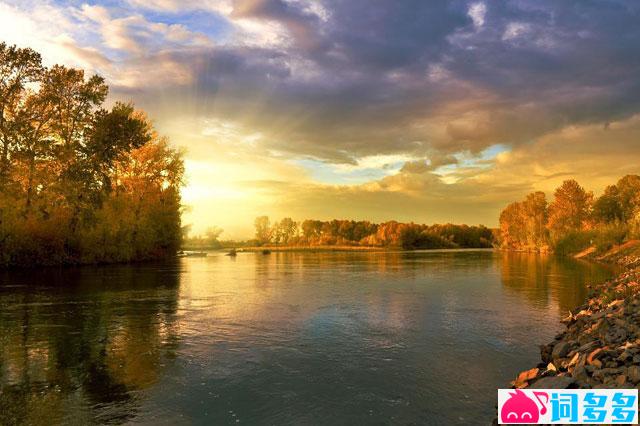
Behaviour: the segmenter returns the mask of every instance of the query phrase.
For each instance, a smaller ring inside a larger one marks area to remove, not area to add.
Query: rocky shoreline
[[[626,255],[608,259],[624,267],[626,271],[609,281],[592,287],[587,302],[577,308],[562,322],[566,324],[566,330],[557,335],[554,341],[541,347],[541,362],[534,368],[521,372],[511,384],[515,388],[640,388],[640,255]]]

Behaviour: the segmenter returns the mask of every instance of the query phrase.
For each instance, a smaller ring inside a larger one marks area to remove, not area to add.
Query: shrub
[[[568,255],[577,253],[589,247],[593,244],[596,233],[592,230],[588,231],[572,231],[559,238],[555,243],[554,251],[559,254]]]
[[[629,230],[629,226],[620,222],[614,222],[608,224],[600,225],[595,231],[595,237],[594,242],[598,252],[603,252],[611,249],[614,245],[618,245],[624,242],[627,237]]]

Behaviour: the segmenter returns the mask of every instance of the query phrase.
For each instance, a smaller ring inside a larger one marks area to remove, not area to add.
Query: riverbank
[[[590,286],[590,293],[586,302],[572,311],[563,321],[566,326],[565,330],[557,335],[553,342],[541,346],[541,362],[533,368],[519,373],[511,384],[515,388],[640,388],[640,242],[631,241],[598,256],[593,252],[584,254],[579,257],[616,264],[624,268],[623,272],[613,279],[604,283]]]
[[[237,249],[237,252],[261,252],[265,251],[274,252],[358,252],[401,252],[405,253],[418,252],[449,252],[472,251],[492,251],[496,249],[492,248],[455,248],[421,249],[404,249],[400,247],[359,246],[344,246],[328,245],[326,246],[262,246],[242,247]]]

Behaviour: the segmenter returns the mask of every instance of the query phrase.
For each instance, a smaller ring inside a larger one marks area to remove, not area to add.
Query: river
[[[274,253],[267,255],[240,252],[235,259],[213,251],[207,258],[184,258],[165,263],[12,271],[0,272],[0,424],[152,424],[156,425],[207,424],[339,425],[356,424],[488,424],[493,417],[498,387],[505,387],[517,372],[539,363],[539,343],[548,343],[563,326],[558,321],[586,298],[585,284],[602,282],[614,273],[608,268],[591,263],[549,256],[481,251]]]

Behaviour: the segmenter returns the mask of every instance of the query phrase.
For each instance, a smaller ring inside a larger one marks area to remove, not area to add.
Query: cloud
[[[151,10],[172,13],[176,13],[187,10],[215,11],[215,12],[227,14],[231,12],[233,0],[127,0],[126,3],[134,8],[145,10]]]
[[[97,24],[104,44],[108,48],[120,50],[132,54],[141,55],[149,50],[163,50],[173,47],[206,46],[212,42],[204,34],[188,30],[184,25],[150,21],[140,14],[128,14],[122,17],[113,17],[108,9],[102,6],[83,4],[81,10],[81,15]]]
[[[481,2],[473,3],[469,6],[467,14],[471,17],[472,21],[473,19],[474,26],[478,28],[483,26],[485,22],[485,17],[487,9],[485,4]]]
[[[512,22],[508,23],[504,32],[502,36],[502,40],[506,41],[507,40],[512,40],[522,36],[526,34],[530,30],[529,25],[519,22]]]
[[[435,220],[453,212],[458,199],[479,202],[494,216],[499,204],[534,188],[548,189],[573,172],[597,189],[614,174],[634,171],[630,162],[640,150],[633,137],[640,108],[640,4],[631,1],[527,0],[496,2],[457,0],[386,2],[366,0],[150,0],[123,0],[86,4],[68,0],[23,1],[0,0],[0,39],[42,50],[48,63],[61,62],[105,75],[112,87],[112,98],[132,99],[150,113],[175,142],[188,147],[193,156],[210,158],[211,167],[222,167],[220,157],[244,171],[243,159],[252,158],[252,167],[274,162],[282,172],[260,178],[271,195],[257,209],[268,208],[270,199],[290,208],[297,198],[308,203],[307,213],[324,211],[319,197],[325,195],[334,201],[323,214],[336,214],[339,200],[353,200],[347,212],[362,212],[377,205],[385,215],[409,215],[411,202]],[[490,159],[483,154],[498,144],[505,150]],[[291,177],[297,184],[283,185]]]
[[[234,122],[262,133],[264,149],[344,163],[363,156],[404,154],[422,158],[435,150],[449,155],[462,150],[477,152],[495,143],[519,145],[567,125],[620,119],[637,110],[640,85],[636,78],[638,45],[625,40],[633,39],[632,18],[638,7],[620,2],[605,11],[579,2],[572,7],[554,2],[485,3],[481,2],[410,2],[394,5],[331,1],[239,0],[214,7],[208,2],[182,4],[168,0],[158,0],[144,5],[133,0],[120,7],[82,5],[80,11],[99,35],[102,45],[82,46],[102,55],[93,59],[110,74],[116,85],[132,88],[136,85],[165,92],[180,91],[173,103],[198,103],[201,115]],[[230,29],[225,39],[215,44],[202,32],[189,28],[189,19],[182,22],[157,21],[143,11],[151,9],[179,16],[186,10],[203,10],[226,19]],[[624,38],[614,28],[625,23],[632,33]],[[159,93],[149,90],[138,95],[151,99]],[[182,90],[189,84],[194,90]]]

